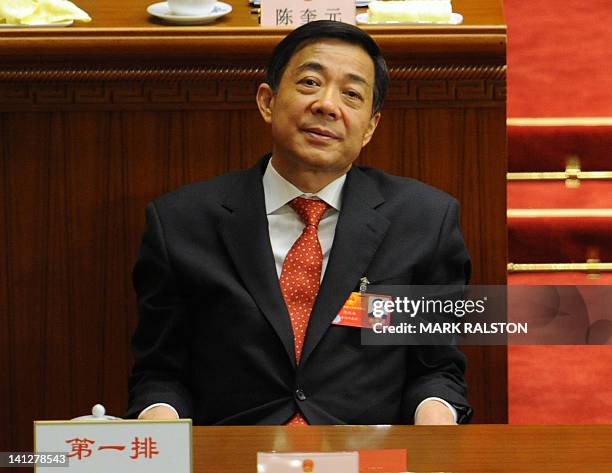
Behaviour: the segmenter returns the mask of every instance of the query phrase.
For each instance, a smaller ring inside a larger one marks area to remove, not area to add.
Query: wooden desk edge
[[[182,28],[164,27],[134,29],[120,28],[100,28],[96,29],[76,28],[59,32],[52,29],[27,30],[27,32],[14,30],[3,32],[3,38],[0,44],[0,61],[12,60],[27,61],[42,56],[55,60],[97,57],[102,60],[106,57],[119,58],[204,58],[209,54],[248,58],[266,57],[285,35],[287,31],[247,27],[243,28],[220,28],[202,31],[195,27]],[[365,29],[376,39],[387,58],[404,57],[408,54],[434,56],[464,55],[496,57],[505,57],[506,45],[506,25],[470,26],[448,28],[371,28]]]

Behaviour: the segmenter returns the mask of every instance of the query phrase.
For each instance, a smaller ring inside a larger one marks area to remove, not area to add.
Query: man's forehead
[[[288,65],[288,69],[292,69],[292,73],[298,73],[304,70],[310,70],[321,71],[332,68],[336,69],[340,68],[345,69],[347,74],[358,81],[362,80],[369,84],[374,77],[374,62],[367,52],[362,46],[341,40],[337,39],[322,39],[317,41],[309,43],[299,48],[293,55],[289,61]],[[337,61],[339,55],[343,59],[341,62]]]

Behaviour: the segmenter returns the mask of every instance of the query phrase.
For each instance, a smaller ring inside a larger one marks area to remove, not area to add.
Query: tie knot
[[[289,204],[298,214],[301,219],[307,226],[310,225],[317,227],[325,211],[330,206],[322,200],[316,200],[297,197],[290,202]]]

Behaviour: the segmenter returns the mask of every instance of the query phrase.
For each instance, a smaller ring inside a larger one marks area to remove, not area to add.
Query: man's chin
[[[348,160],[343,156],[338,153],[332,151],[327,147],[313,146],[307,143],[300,145],[297,152],[283,152],[279,149],[274,150],[273,155],[273,164],[278,171],[279,167],[291,172],[301,172],[332,173],[340,175],[348,171],[354,160]]]
[[[298,159],[302,165],[302,169],[314,172],[321,172],[338,174],[342,174],[349,170],[352,163],[347,163],[345,162],[339,163],[337,159],[330,158],[328,153],[317,153],[316,150],[308,154],[302,156]]]

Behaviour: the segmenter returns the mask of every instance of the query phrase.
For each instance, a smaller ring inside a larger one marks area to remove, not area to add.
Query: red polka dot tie
[[[282,269],[280,279],[280,285],[290,317],[293,330],[296,355],[296,359],[299,364],[304,339],[310,316],[313,307],[319,290],[323,259],[321,246],[318,237],[318,225],[328,205],[320,200],[314,200],[298,197],[289,204],[297,213],[306,226],[300,236],[293,245],[286,256]],[[306,424],[302,416],[298,414],[290,420],[289,425]]]

